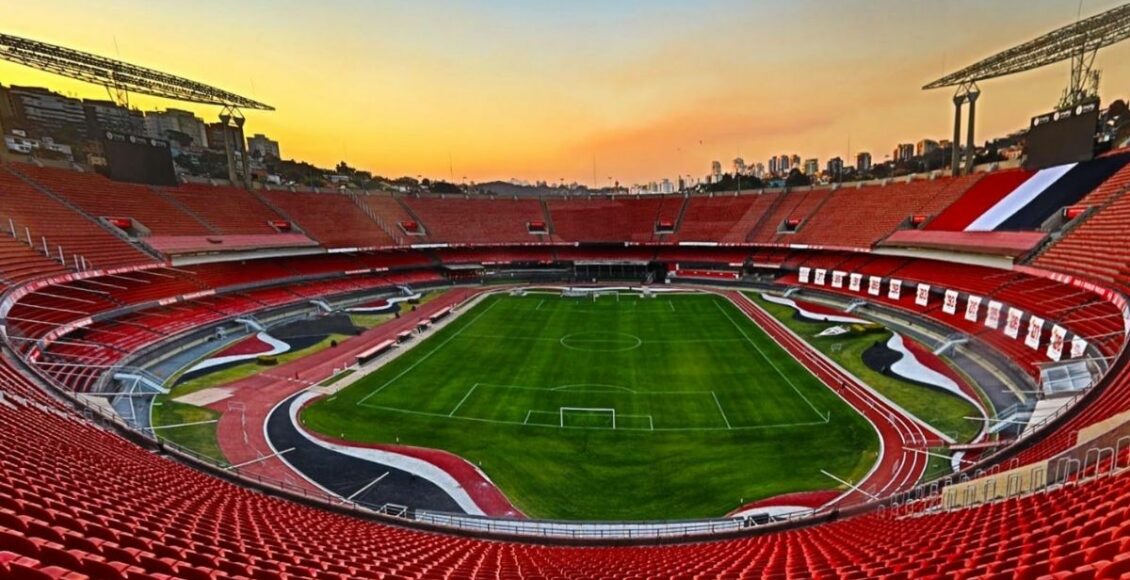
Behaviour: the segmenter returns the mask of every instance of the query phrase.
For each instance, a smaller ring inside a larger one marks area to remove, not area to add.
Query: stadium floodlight
[[[1066,60],[1072,60],[1072,72],[1071,81],[1064,98],[1066,104],[1071,105],[1080,100],[1087,91],[1085,86],[1091,78],[1091,68],[1098,49],[1117,43],[1130,37],[1130,3],[1078,21],[1001,52],[947,75],[924,86],[923,90],[966,85],[979,81],[1023,72]]]
[[[20,64],[51,73],[103,86],[112,94],[132,92],[181,101],[257,110],[274,111],[272,106],[201,83],[159,71],[47,43],[0,33],[0,59]]]

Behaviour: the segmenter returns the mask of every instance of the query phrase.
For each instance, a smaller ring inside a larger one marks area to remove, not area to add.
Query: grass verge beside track
[[[892,336],[889,330],[863,335],[845,335],[821,337],[815,335],[835,324],[797,320],[794,309],[787,306],[766,301],[756,292],[746,293],[763,308],[816,348],[870,386],[911,413],[943,432],[955,437],[959,441],[968,441],[975,437],[980,425],[964,417],[980,416],[978,412],[970,403],[955,396],[930,388],[905,382],[872,370],[863,362],[862,353],[877,341],[885,342]]]

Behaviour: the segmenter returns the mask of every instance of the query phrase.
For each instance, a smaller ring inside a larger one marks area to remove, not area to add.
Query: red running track
[[[942,444],[941,439],[918,422],[890,404],[853,376],[830,361],[742,293],[734,290],[719,293],[727,298],[814,375],[866,418],[878,432],[881,444],[879,456],[874,467],[856,486],[868,494],[881,497],[913,488],[925,473],[928,456],[919,451]],[[869,502],[871,498],[854,490],[846,493],[835,503],[842,507]]]
[[[357,354],[386,340],[393,339],[401,332],[415,328],[420,321],[449,306],[455,306],[477,295],[483,290],[458,288],[448,291],[438,298],[420,306],[415,312],[404,312],[399,319],[394,319],[343,342],[337,348],[330,348],[283,364],[271,370],[235,382],[222,387],[233,390],[231,396],[207,406],[222,413],[217,424],[217,436],[220,449],[231,464],[236,465],[269,456],[273,453],[266,440],[264,427],[267,417],[276,405],[294,394],[331,376],[335,370],[354,364]],[[284,482],[321,495],[325,493],[294,472],[288,465],[276,458],[271,458],[243,467],[240,473]]]

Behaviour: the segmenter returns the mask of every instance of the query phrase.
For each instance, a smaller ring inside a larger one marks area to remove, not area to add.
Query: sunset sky
[[[4,5],[3,32],[68,46],[178,74],[273,104],[277,112],[248,112],[248,133],[263,132],[280,141],[283,155],[329,166],[340,160],[385,176],[414,175],[449,178],[449,157],[456,180],[535,179],[593,182],[593,157],[600,186],[610,178],[625,183],[708,172],[711,159],[728,164],[738,154],[753,163],[782,152],[820,159],[868,150],[881,162],[897,142],[949,138],[952,116],[951,89],[923,92],[920,87],[945,73],[1075,20],[1078,0],[647,0],[488,0],[443,2],[428,0],[192,0],[39,0]],[[1067,63],[983,84],[977,123],[978,140],[1024,127],[1029,117],[1054,106],[1067,79]],[[1099,53],[1104,101],[1130,96],[1130,46],[1130,41]],[[0,63],[0,83],[43,85],[78,96],[106,98],[102,88],[64,80],[12,64]],[[181,106],[212,120],[217,109],[136,96],[130,102],[143,110]],[[1084,0],[1084,17],[1113,7],[1124,0]]]

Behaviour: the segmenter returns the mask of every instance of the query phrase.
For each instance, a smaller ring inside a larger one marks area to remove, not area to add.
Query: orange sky
[[[271,103],[276,113],[249,112],[248,132],[263,132],[281,141],[283,155],[329,166],[341,160],[386,176],[414,175],[482,181],[499,178],[593,181],[593,157],[600,186],[610,178],[626,183],[707,172],[713,158],[728,164],[738,154],[751,163],[783,152],[824,159],[869,150],[879,162],[897,142],[949,138],[952,109],[949,89],[923,93],[919,87],[949,71],[1072,21],[1079,6],[1075,0],[824,0],[765,1],[491,0],[441,2],[429,0],[246,0],[242,2],[149,0],[41,0],[5,6],[4,32],[110,56],[184,76]],[[1031,115],[1051,109],[1066,81],[1066,63],[982,84],[977,127],[979,138],[1001,135],[1026,125]],[[1130,96],[1130,42],[1101,52],[1104,100]],[[105,98],[106,91],[3,62],[0,83],[43,85],[80,96]],[[143,109],[178,106],[213,119],[217,110],[135,96],[132,102]],[[1121,0],[1085,0],[1084,16],[1117,6]]]

